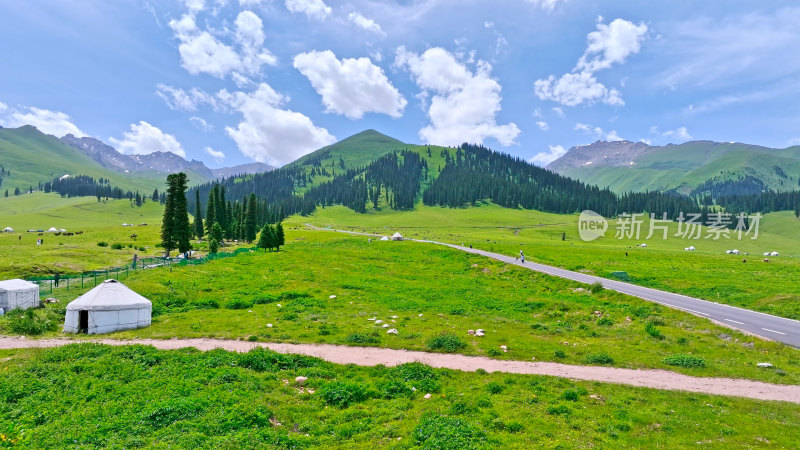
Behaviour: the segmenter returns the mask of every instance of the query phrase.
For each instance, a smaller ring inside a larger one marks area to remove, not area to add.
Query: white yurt
[[[47,232],[58,232],[58,229],[54,228],[56,227],[52,227],[48,229]]]
[[[64,332],[98,334],[145,327],[151,325],[152,303],[113,278],[105,281],[67,305]]]
[[[20,308],[24,309],[37,307],[40,305],[39,290],[39,286],[34,283],[19,279],[11,279],[9,280],[0,281],[0,309],[6,312],[16,308]]]
[[[403,240],[403,236],[398,232],[397,232],[392,235],[391,239],[395,241],[401,241]]]
[[[389,237],[387,236],[382,236],[380,239],[380,241],[388,241],[389,239]]]
[[[14,229],[10,227],[7,227],[3,229],[3,232],[12,233],[14,232]]]

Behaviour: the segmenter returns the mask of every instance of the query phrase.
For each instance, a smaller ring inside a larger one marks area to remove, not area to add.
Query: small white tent
[[[402,235],[398,232],[397,232],[392,235],[391,239],[395,241],[401,241],[404,239]]]
[[[14,232],[14,229],[10,227],[7,227],[3,229],[3,232],[12,233]]]
[[[67,305],[64,331],[73,333],[84,332],[90,334],[98,334],[145,327],[151,325],[152,303],[144,297],[138,294],[116,280],[110,279],[105,281]]]
[[[58,232],[58,229],[54,228],[56,227],[51,227],[51,228],[46,231],[49,232]]]
[[[0,281],[0,308],[6,312],[16,308],[20,308],[24,309],[37,307],[40,305],[39,292],[39,286],[34,283],[19,279],[8,280]]]
[[[386,236],[382,236],[380,240],[383,241],[387,241],[390,239]]]

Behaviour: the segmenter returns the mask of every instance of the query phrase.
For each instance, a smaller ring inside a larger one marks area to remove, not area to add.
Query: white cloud
[[[580,131],[586,134],[594,135],[596,139],[600,140],[613,141],[621,141],[626,139],[619,136],[616,130],[612,130],[608,132],[604,131],[601,127],[591,127],[593,126],[588,124],[577,122],[573,129],[576,131]]]
[[[253,75],[258,73],[263,64],[275,65],[278,61],[268,50],[263,48],[264,35],[262,21],[257,15],[250,11],[241,11],[236,20],[235,40],[239,47],[240,51],[222,41],[207,31],[198,28],[193,17],[187,14],[179,20],[171,20],[169,24],[177,39],[181,42],[178,48],[181,58],[181,65],[191,74],[197,74],[204,73],[219,78],[223,78],[233,72],[240,72]]]
[[[196,111],[199,106],[206,104],[210,105],[216,109],[217,103],[213,95],[197,88],[193,88],[187,91],[186,90],[159,83],[157,87],[156,93],[167,105],[171,110],[192,111]]]
[[[648,28],[643,22],[638,25],[631,22],[617,18],[607,25],[602,23],[597,24],[598,31],[591,32],[587,35],[588,45],[586,50],[577,63],[575,70],[585,72],[595,72],[599,70],[610,68],[613,64],[622,64],[628,56],[639,52]]]
[[[263,0],[239,0],[239,2],[240,6],[244,8],[251,7],[259,6],[261,5]]]
[[[0,103],[0,125],[13,128],[27,125],[31,125],[37,128],[41,132],[59,137],[69,134],[79,137],[88,136],[74,124],[70,116],[62,112],[26,106],[22,106],[18,108],[13,108],[9,107],[3,103]]]
[[[685,126],[683,126],[673,130],[669,130],[662,133],[662,136],[670,138],[673,138],[678,141],[687,141],[692,139],[692,137]]]
[[[209,132],[213,130],[214,126],[206,121],[206,120],[200,117],[193,116],[189,119],[192,124],[200,130],[204,132]]]
[[[616,64],[624,63],[628,56],[639,52],[648,28],[644,23],[638,25],[622,19],[616,19],[609,24],[597,23],[597,31],[587,34],[588,46],[572,72],[565,74],[558,78],[552,75],[545,79],[539,79],[534,82],[534,92],[541,100],[551,100],[566,106],[575,106],[585,103],[591,104],[599,101],[608,105],[621,106],[625,104],[619,91],[613,88],[608,88],[597,80],[594,73],[600,70],[607,69]]]
[[[800,145],[800,137],[796,138],[794,138],[789,140],[788,143],[789,146],[793,146]]]
[[[539,128],[543,131],[545,131],[549,130],[549,126],[547,122],[543,121],[537,121],[536,123]]]
[[[357,12],[352,12],[348,15],[348,19],[353,23],[365,30],[373,32],[379,35],[384,36],[385,34],[379,24],[378,24],[373,20],[368,18]]]
[[[555,113],[560,117],[563,118],[565,118],[565,114],[563,109],[560,107],[553,107],[552,110]]]
[[[543,9],[548,11],[552,11],[560,2],[565,2],[568,0],[526,0],[527,2],[537,6]]]
[[[423,92],[432,94],[428,111],[431,123],[419,131],[419,136],[427,142],[444,145],[458,145],[465,142],[481,143],[487,138],[494,138],[503,146],[512,145],[521,130],[513,123],[498,125],[495,117],[501,110],[501,86],[491,75],[492,66],[484,61],[478,61],[475,65],[475,73],[471,71],[452,54],[439,47],[431,48],[420,55],[406,51],[405,47],[400,47],[397,51],[395,66],[407,69]]]
[[[110,142],[115,146],[118,151],[124,154],[149,154],[157,151],[174,153],[182,157],[186,156],[185,152],[178,140],[172,135],[164,132],[160,129],[144,121],[140,121],[139,124],[130,124],[130,131],[123,132],[123,139],[110,138]]]
[[[332,50],[299,53],[294,59],[294,67],[308,78],[314,88],[321,96],[327,112],[334,112],[352,119],[358,119],[368,112],[382,113],[395,117],[401,117],[407,101],[390,82],[381,68],[373,64],[368,58],[348,59],[338,60]]]
[[[559,145],[550,145],[548,151],[541,152],[529,159],[530,163],[540,166],[545,166],[555,160],[559,158],[565,154],[566,150],[563,146]]]
[[[185,6],[190,14],[194,15],[201,11],[205,8],[205,0],[182,0]]]
[[[286,99],[265,83],[261,83],[255,91],[249,93],[221,91],[217,97],[242,114],[243,119],[236,128],[226,126],[226,132],[237,144],[242,154],[256,161],[279,165],[288,163],[314,150],[333,143],[336,139],[326,129],[315,126],[309,117],[297,112],[280,108]]]
[[[546,79],[539,79],[534,82],[534,92],[541,100],[551,100],[566,106],[575,106],[585,103],[592,103],[599,101],[609,105],[620,106],[625,104],[619,91],[615,89],[609,89],[601,83],[589,72],[580,72],[578,73],[567,73],[557,79],[552,74]]]
[[[220,162],[225,159],[226,156],[224,152],[215,150],[212,148],[208,146],[203,149],[204,153],[205,153],[213,158],[218,162]]]
[[[541,118],[543,117],[541,108],[538,107],[534,109],[533,116],[537,118]]]
[[[304,13],[308,18],[320,21],[323,21],[331,14],[332,10],[329,6],[325,4],[323,0],[285,0],[286,9],[294,13]]]

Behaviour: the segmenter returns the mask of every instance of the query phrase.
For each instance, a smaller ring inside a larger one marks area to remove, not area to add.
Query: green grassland
[[[142,207],[132,206],[129,200],[112,200],[99,202],[93,197],[62,198],[57,194],[34,193],[0,200],[0,227],[12,227],[15,233],[0,233],[0,254],[3,262],[0,266],[0,278],[42,276],[58,273],[74,273],[130,263],[134,254],[144,257],[161,255],[163,251],[155,246],[160,242],[160,224],[164,206],[147,200]],[[28,233],[27,229],[46,230],[52,227],[63,228],[71,232],[84,231],[82,235],[66,236],[56,236],[52,233]],[[141,224],[146,222],[148,226],[122,227],[123,223]],[[112,249],[111,245],[116,243],[123,244],[124,248],[119,250]],[[37,247],[36,239],[44,239],[43,245]],[[97,242],[106,242],[108,247],[98,247]],[[135,233],[138,238],[129,237]]]
[[[156,269],[133,273],[122,281],[154,302],[154,322],[149,328],[111,334],[112,339],[196,337],[365,345],[430,351],[432,338],[450,333],[464,344],[461,353],[519,360],[554,361],[573,364],[592,363],[592,355],[605,354],[611,357],[610,365],[629,368],[660,368],[700,376],[736,376],[778,383],[800,383],[800,353],[781,344],[759,340],[713,324],[704,319],[610,291],[590,292],[588,286],[509,266],[484,258],[424,243],[368,241],[364,238],[289,228],[286,246],[279,252],[254,252],[197,266]],[[38,313],[49,322],[47,336],[55,336],[60,329],[65,303],[84,291],[59,288],[53,295],[63,302]],[[674,354],[690,354],[703,359],[705,367],[684,368],[667,364],[663,359]],[[26,332],[14,315],[0,318],[0,333]],[[369,318],[378,318],[400,333],[393,335]],[[467,329],[486,329],[485,337],[468,336]],[[776,369],[758,369],[755,364],[768,360]],[[500,345],[508,346],[508,353],[501,352]]]
[[[725,448],[760,446],[793,447],[800,439],[800,411],[796,405],[583,382],[548,377],[459,372],[430,368],[414,362],[394,368],[343,366],[308,357],[279,354],[259,349],[242,355],[218,350],[202,353],[192,349],[161,351],[142,346],[116,348],[89,343],[46,350],[0,351],[0,444],[40,448],[87,447],[270,448],[495,448],[654,447],[677,448],[696,446]],[[293,380],[299,375],[309,379],[301,389]]]
[[[649,229],[649,220],[645,220],[639,239],[615,239],[616,223],[612,221],[604,238],[589,242],[582,241],[578,234],[577,215],[558,215],[539,212],[502,208],[492,204],[479,207],[458,209],[418,206],[417,210],[406,212],[384,211],[356,214],[344,207],[331,207],[319,210],[309,217],[292,217],[289,222],[299,225],[305,224],[389,235],[397,231],[411,238],[437,240],[450,243],[466,245],[515,256],[522,249],[529,260],[606,277],[617,271],[626,271],[633,283],[743,307],[800,320],[800,286],[796,282],[800,272],[800,221],[790,211],[767,214],[760,225],[758,238],[705,239],[708,230],[703,230],[704,239],[694,240],[674,237],[678,224],[671,224],[667,239],[663,240],[658,232],[650,239],[646,239]],[[770,263],[763,262],[762,254],[767,251],[779,251],[781,256],[768,258]],[[741,251],[741,255],[729,255],[724,251],[735,248]],[[698,250],[691,252],[683,251],[691,244]],[[636,247],[641,243],[647,243],[647,248]]]
[[[11,172],[11,176],[4,176],[0,187],[0,191],[13,193],[16,187],[25,192],[31,187],[36,191],[40,182],[47,182],[66,174],[73,175],[86,175],[96,178],[108,178],[113,186],[119,187],[124,190],[139,191],[148,194],[157,188],[161,190],[164,185],[165,174],[153,172],[145,172],[133,174],[118,173],[105,168],[79,150],[59,141],[56,137],[44,134],[31,126],[25,126],[15,129],[0,129],[0,162]],[[193,172],[189,178],[199,182],[206,180]]]

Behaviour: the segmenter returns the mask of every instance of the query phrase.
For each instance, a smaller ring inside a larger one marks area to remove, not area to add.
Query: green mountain
[[[363,167],[382,156],[393,151],[409,147],[408,145],[398,140],[385,135],[377,131],[371,129],[356,134],[331,145],[322,148],[304,156],[289,164],[288,167],[309,166],[329,167],[334,169],[338,168],[342,170],[358,167]]]
[[[108,178],[111,184],[127,190],[150,190],[163,187],[164,175],[154,173],[133,175],[118,173],[108,170],[76,148],[65,144],[55,137],[41,132],[33,126],[23,126],[19,128],[0,128],[0,164],[5,169],[5,174],[1,175],[0,190],[13,192],[16,187],[25,192],[31,187],[38,189],[39,183],[47,182],[64,175],[85,175],[97,178]]]
[[[674,190],[681,193],[756,193],[764,190],[787,191],[797,189],[800,181],[800,146],[778,149],[740,143],[722,143],[707,141],[693,141],[678,145],[656,146],[626,141],[612,142],[599,141],[589,145],[573,147],[564,155],[547,166],[551,170],[563,175],[579,179],[583,182],[609,188],[618,193],[629,191],[640,192],[650,190],[665,191]]]

